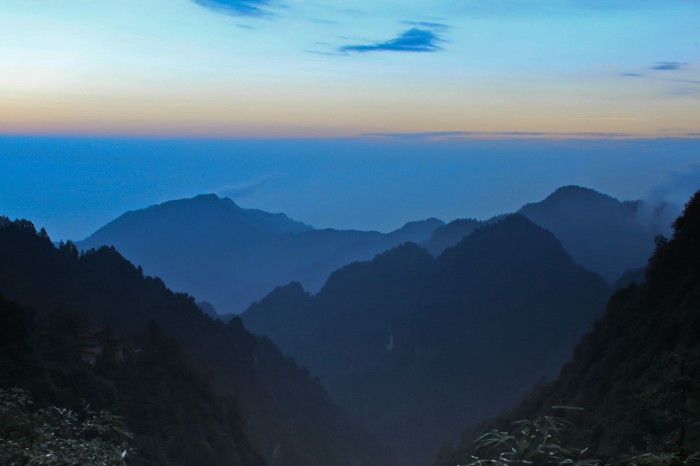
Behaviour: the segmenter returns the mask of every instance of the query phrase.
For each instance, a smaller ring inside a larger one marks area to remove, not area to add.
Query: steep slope
[[[108,352],[100,356],[94,366],[85,363],[81,358],[81,333],[86,321],[85,316],[65,309],[53,311],[44,316],[37,316],[33,310],[0,298],[0,388],[7,389],[21,388],[30,393],[36,405],[61,407],[79,411],[85,401],[95,409],[108,409],[124,418],[126,426],[135,435],[129,442],[131,449],[127,458],[130,465],[159,466],[164,464],[175,465],[224,464],[246,466],[261,466],[266,463],[254,450],[244,432],[244,424],[236,398],[216,393],[209,374],[184,353],[176,341],[164,335],[154,322],[145,331],[128,340],[126,354],[122,362],[118,364]]]
[[[645,281],[618,291],[609,301],[606,314],[578,344],[571,359],[554,382],[535,391],[507,416],[482,425],[478,431],[491,427],[504,428],[514,419],[531,418],[546,412],[551,406],[565,404],[583,407],[585,411],[577,415],[566,440],[573,445],[589,448],[590,456],[610,460],[615,464],[621,463],[620,455],[638,452],[674,454],[679,461],[691,453],[700,450],[700,433],[695,422],[700,414],[700,192],[694,195],[674,225],[675,232],[671,241],[659,241],[648,267]],[[457,450],[444,456],[437,464],[446,465],[460,464],[470,457],[476,432],[467,432]],[[682,464],[668,459],[665,464]]]
[[[251,335],[236,318],[228,326],[203,314],[190,296],[170,292],[159,279],[147,277],[112,248],[103,248],[80,255],[72,244],[55,247],[44,232],[36,233],[32,224],[25,221],[12,222],[0,217],[0,291],[6,298],[30,305],[43,314],[59,307],[76,310],[89,317],[91,325],[110,325],[118,334],[128,337],[143,332],[153,320],[168,335],[175,337],[189,355],[212,374],[217,390],[237,397],[245,424],[245,433],[255,448],[269,464],[290,466],[367,465],[385,465],[389,462],[375,451],[372,442],[349,422],[345,414],[331,402],[321,386],[281,353],[269,340]]]
[[[550,231],[559,239],[574,261],[599,274],[609,282],[616,280],[625,272],[644,266],[654,247],[654,237],[664,230],[663,225],[656,225],[646,221],[642,211],[644,207],[642,201],[632,201],[622,202],[593,190],[576,186],[567,186],[558,189],[541,202],[528,204],[518,211],[537,224]]]
[[[301,281],[308,289],[318,290],[334,270],[353,261],[370,259],[373,255],[405,241],[424,242],[441,222],[435,219],[411,223],[389,234],[362,231],[318,230],[282,215],[238,207],[232,200],[211,195],[202,195],[194,198],[173,201],[126,213],[103,227],[78,245],[82,250],[104,245],[114,246],[131,261],[143,267],[146,273],[162,277],[171,289],[185,291],[211,303],[222,313],[239,312],[277,286],[295,280]]]
[[[516,400],[530,384],[542,376],[553,376],[564,361],[571,346],[599,314],[608,291],[600,278],[573,264],[554,236],[517,214],[479,230],[434,260],[426,250],[409,243],[376,256],[371,262],[354,263],[334,273],[316,297],[305,293],[299,283],[280,288],[249,308],[241,317],[251,330],[268,336],[320,378],[333,397],[393,448],[401,452],[401,464],[418,464],[429,457],[442,442],[455,437],[467,419],[474,421],[497,412]]]

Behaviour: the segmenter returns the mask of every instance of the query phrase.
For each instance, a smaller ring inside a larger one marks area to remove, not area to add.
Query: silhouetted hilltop
[[[542,201],[525,205],[518,211],[537,224],[550,231],[560,240],[575,262],[601,275],[609,282],[616,280],[625,272],[644,266],[654,247],[654,237],[663,231],[663,226],[647,222],[642,211],[643,201],[631,201],[621,202],[612,197],[587,188],[575,186],[567,186],[558,189]]]
[[[125,257],[144,268],[146,273],[161,276],[171,288],[193,294],[212,303],[220,313],[240,311],[278,286],[295,280],[314,291],[320,289],[332,271],[353,261],[370,259],[377,253],[406,241],[423,242],[441,222],[435,219],[410,223],[389,234],[348,230],[318,230],[280,214],[272,214],[258,210],[241,208],[230,199],[218,197],[212,194],[168,202],[125,214],[106,225],[77,245],[85,249],[105,245],[117,247]]]
[[[236,397],[245,436],[258,454],[270,464],[308,466],[348,465],[385,465],[390,462],[327,396],[322,387],[289,359],[270,340],[251,335],[236,317],[227,325],[203,314],[189,295],[171,293],[160,279],[147,277],[112,248],[105,247],[82,254],[70,243],[55,247],[44,231],[37,233],[31,223],[26,221],[11,222],[0,216],[0,293],[8,299],[29,305],[43,315],[60,308],[82,313],[94,327],[107,325],[124,338],[137,337],[155,321],[164,334],[174,337],[190,358],[212,376],[212,390]],[[63,374],[60,379],[61,390],[73,390],[74,398],[93,396],[90,386],[81,394],[79,380]],[[196,404],[197,395],[186,391],[180,394],[174,393],[171,401],[163,401],[167,413],[168,403]],[[146,391],[159,392],[154,379],[144,375],[142,379],[132,383]],[[178,421],[183,429],[189,428],[186,409]],[[163,383],[170,383],[168,377],[177,378],[177,363],[169,375],[164,374]],[[121,393],[134,393],[128,390],[117,394],[115,403],[122,403]],[[224,418],[218,418],[236,432],[236,427]],[[183,437],[196,441],[199,431]],[[210,389],[195,383],[193,390],[198,386],[206,393]],[[13,384],[13,379],[2,383]],[[156,438],[159,432],[150,432]]]
[[[584,411],[571,418],[574,424],[569,430],[565,439],[570,445],[589,449],[588,456],[622,464],[621,456],[642,452],[671,455],[663,464],[680,464],[692,453],[700,450],[700,435],[696,422],[700,412],[700,280],[700,192],[695,194],[675,223],[673,239],[659,241],[648,267],[645,280],[619,290],[610,300],[605,314],[575,348],[572,358],[554,382],[536,390],[506,416],[488,422],[465,434],[462,442],[455,451],[445,452],[436,464],[450,466],[468,461],[473,451],[473,439],[487,428],[506,428],[511,421],[545,414],[554,405],[572,405],[582,407]]]
[[[574,264],[554,236],[522,216],[514,215],[478,230],[434,260],[426,249],[407,243],[378,255],[370,262],[353,263],[333,273],[321,291],[312,297],[297,284],[279,288],[243,313],[243,320],[252,331],[268,336],[318,376],[334,398],[356,416],[378,436],[401,453],[401,465],[421,464],[445,441],[455,437],[467,420],[475,422],[512,404],[538,378],[555,375],[577,338],[587,330],[601,310],[609,289],[599,277]]]

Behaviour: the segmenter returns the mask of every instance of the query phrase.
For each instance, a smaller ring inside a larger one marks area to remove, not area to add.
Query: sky
[[[26,0],[1,2],[0,15],[0,133],[244,137],[348,137],[379,133],[449,132],[474,137],[512,137],[512,133],[577,133],[577,137],[599,137],[601,132],[617,137],[696,136],[700,129],[700,1],[696,0],[406,0],[399,2],[382,0],[306,1],[292,0],[121,0],[117,2],[88,0]]]
[[[463,217],[487,218],[546,196],[560,185],[586,185],[622,199],[671,198],[677,202],[700,185],[700,0],[463,0],[419,1],[177,0],[63,1],[24,0],[0,2],[0,215],[33,219],[56,239],[81,239],[123,212],[172,199],[211,192],[230,197],[243,206],[281,212],[318,227],[390,230],[408,221],[434,216],[446,220]]]

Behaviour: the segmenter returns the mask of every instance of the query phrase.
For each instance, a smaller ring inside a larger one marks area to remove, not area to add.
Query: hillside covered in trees
[[[136,434],[137,459],[144,464],[200,464],[208,457],[215,464],[352,466],[392,464],[376,446],[330,399],[318,382],[284,355],[269,340],[251,335],[236,318],[227,326],[202,313],[189,295],[171,293],[158,278],[147,277],[112,248],[103,248],[82,254],[71,243],[55,247],[43,230],[38,233],[30,222],[9,220],[0,218],[0,292],[3,296],[1,356],[3,388],[18,386],[28,389],[38,401],[68,408],[83,399],[123,415],[126,423]],[[125,339],[124,363],[98,359],[94,367],[77,357],[73,342],[84,326],[109,327],[111,332]]]
[[[564,442],[582,448],[588,448],[587,456],[618,464],[631,457],[642,455],[654,464],[697,464],[698,458],[690,455],[700,450],[700,314],[700,191],[687,204],[684,212],[675,222],[671,240],[659,238],[642,283],[630,285],[618,291],[610,300],[605,314],[577,346],[570,361],[563,369],[556,380],[534,391],[508,414],[466,431],[460,444],[453,450],[444,450],[434,464],[441,466],[451,466],[468,463],[475,452],[473,440],[483,431],[493,428],[504,430],[513,429],[511,423],[517,419],[532,418],[545,414],[555,405],[573,405],[584,409],[569,417],[573,424],[565,431]]]

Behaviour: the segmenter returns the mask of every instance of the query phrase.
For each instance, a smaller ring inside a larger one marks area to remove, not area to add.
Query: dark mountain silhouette
[[[518,212],[555,235],[575,262],[600,275],[609,283],[613,283],[625,273],[644,266],[653,249],[655,236],[666,230],[660,215],[649,215],[643,201],[629,201],[621,202],[614,198],[587,188],[575,186],[567,186],[558,189],[542,201],[524,205]],[[433,255],[437,255],[471,233],[476,227],[500,219],[495,217],[484,222],[470,219],[456,220],[436,229],[432,236],[424,245]]]
[[[576,347],[572,358],[555,381],[536,390],[507,415],[483,424],[476,429],[465,433],[463,441],[454,452],[445,451],[436,464],[445,466],[459,464],[468,460],[473,452],[473,440],[478,432],[491,428],[506,428],[514,419],[533,418],[546,412],[554,405],[573,405],[586,409],[571,419],[575,423],[568,431],[566,442],[581,448],[589,447],[589,456],[622,465],[621,455],[639,452],[674,455],[657,464],[684,464],[689,454],[700,450],[700,432],[697,427],[700,408],[700,191],[687,204],[684,212],[674,224],[672,240],[659,240],[646,272],[644,281],[619,290],[609,301],[606,313]]]
[[[435,219],[410,223],[391,233],[328,229],[318,230],[280,214],[272,214],[258,210],[240,208],[232,200],[211,195],[202,195],[191,199],[172,201],[124,214],[78,244],[80,248],[87,249],[104,245],[117,247],[122,254],[150,274],[162,277],[171,289],[186,291],[212,303],[220,313],[240,312],[255,300],[260,299],[277,286],[295,280],[302,282],[307,289],[316,291],[322,286],[332,271],[353,261],[370,259],[377,253],[406,241],[421,242],[427,240],[435,228],[443,224]]]
[[[518,211],[537,224],[550,231],[560,240],[575,262],[599,274],[610,283],[617,279],[625,272],[644,266],[654,247],[654,238],[664,230],[663,226],[647,222],[643,213],[644,206],[642,201],[631,201],[621,202],[614,198],[589,189],[576,186],[561,187],[541,202],[528,204]]]
[[[155,323],[151,322],[146,330],[128,341],[118,363],[108,351],[96,358],[94,366],[81,359],[90,348],[85,346],[86,316],[66,309],[57,309],[40,317],[31,309],[6,300],[0,296],[0,388],[7,390],[21,388],[30,393],[36,405],[66,408],[78,411],[86,401],[94,409],[108,409],[125,418],[127,427],[134,434],[127,459],[129,465],[218,465],[265,466],[265,462],[252,446],[245,432],[245,426],[236,397],[218,393],[208,372],[189,357],[175,340],[165,335]],[[3,427],[16,432],[8,414],[3,411]]]
[[[317,296],[309,295],[298,282],[279,288],[241,315],[248,328],[269,337],[319,377],[336,401],[358,417],[374,433],[401,453],[401,464],[412,465],[427,459],[445,441],[455,437],[465,424],[494,414],[516,401],[534,381],[544,376],[554,376],[574,343],[601,312],[609,289],[599,277],[574,264],[555,237],[519,214],[477,230],[435,259],[418,245],[407,243],[376,256],[371,262],[356,262],[334,272]]]
[[[128,413],[143,408],[154,417],[135,420],[136,430],[167,442],[158,451],[170,451],[174,441],[208,441],[212,449],[226,432],[242,432],[244,436],[231,438],[231,448],[240,445],[245,454],[247,441],[269,465],[311,466],[346,465],[351,466],[392,464],[328,397],[319,383],[282,354],[270,340],[251,335],[236,317],[227,325],[202,313],[189,295],[171,293],[160,279],[147,277],[112,248],[105,247],[82,254],[71,243],[54,246],[43,230],[37,234],[32,223],[25,221],[12,222],[0,216],[0,293],[7,299],[30,306],[44,317],[59,308],[83,314],[92,326],[110,326],[112,331],[126,338],[136,338],[146,332],[145,340],[153,342],[154,348],[129,376],[165,366],[162,380],[146,375],[133,388],[105,387],[112,393],[111,400]],[[43,386],[60,392],[75,391],[67,398],[90,397],[95,393],[81,393],[82,378],[72,376],[73,370],[64,370],[61,364]],[[216,409],[217,402],[223,411],[237,405],[241,415],[212,414],[212,424],[207,426],[202,419],[191,420],[186,417],[193,413],[203,417],[208,409]],[[138,387],[149,396],[167,397],[158,405],[141,404],[133,398]],[[204,439],[218,422],[224,426],[216,439]],[[212,380],[211,385],[198,381],[201,365]],[[173,337],[186,353],[182,358],[168,341]],[[164,433],[154,432],[158,419],[168,421]],[[235,398],[233,404],[215,398],[213,392]],[[179,426],[178,435],[162,439],[172,426]],[[148,384],[170,383],[184,383],[181,387],[159,387]],[[119,379],[103,374],[96,375],[119,386]],[[167,354],[172,354],[176,361],[168,368]],[[7,363],[4,339],[1,363]],[[201,390],[202,402],[198,404],[196,390]],[[200,442],[192,451],[209,446]],[[190,358],[196,365],[191,370],[187,362]],[[82,377],[89,377],[92,372],[82,370]],[[218,464],[253,464],[232,461]],[[203,464],[184,460],[183,464]],[[10,365],[22,368],[22,362]],[[193,433],[181,432],[191,427]],[[154,321],[159,330],[152,331]],[[13,379],[2,381],[12,385]]]

